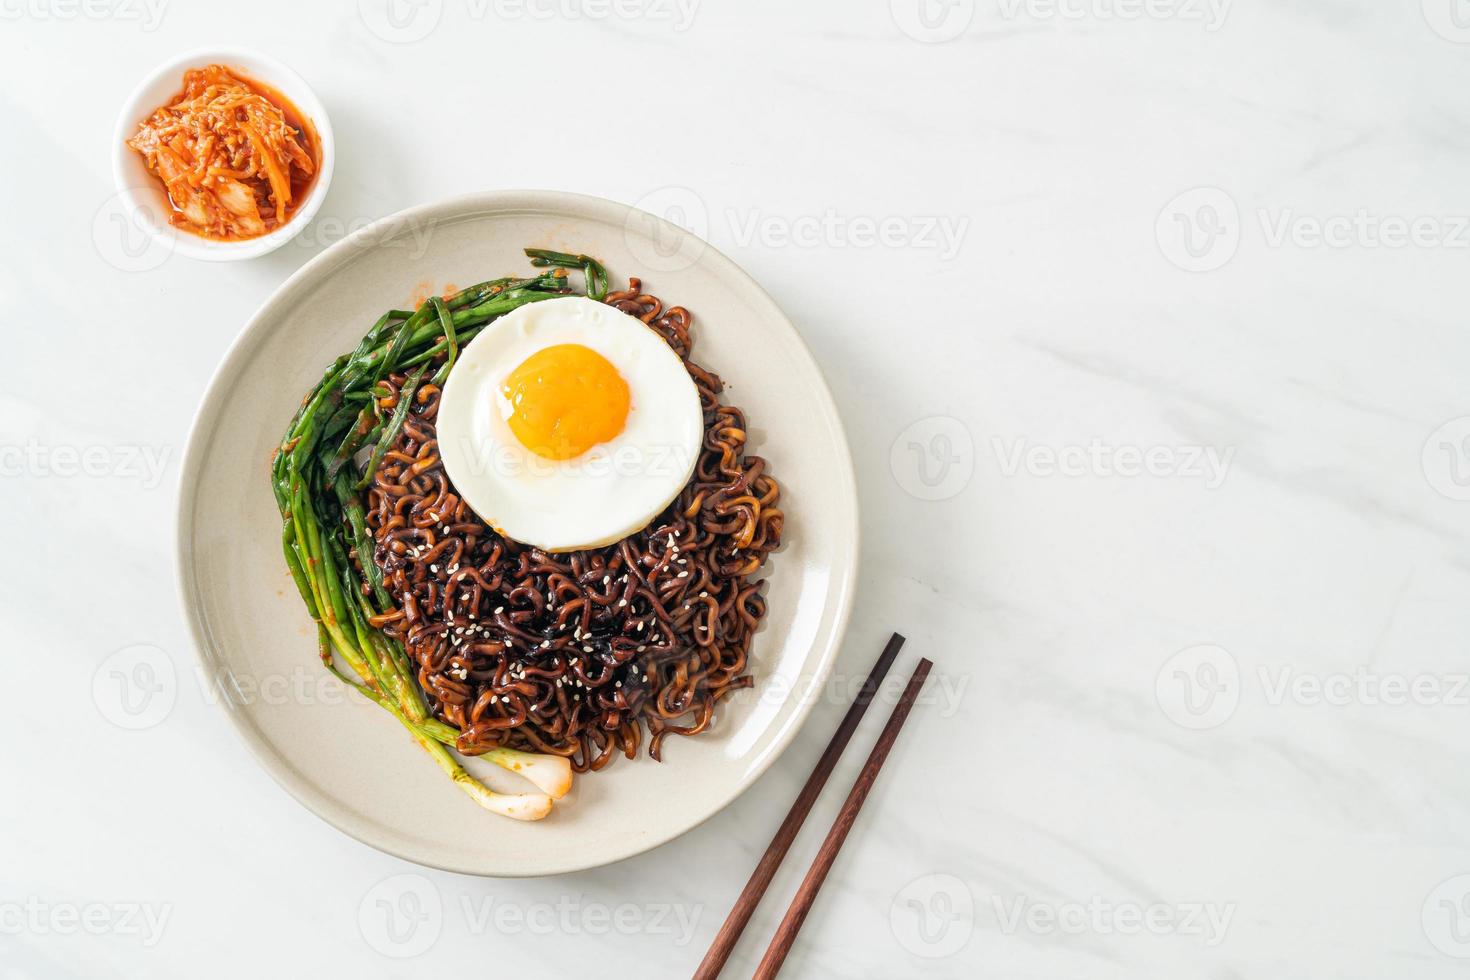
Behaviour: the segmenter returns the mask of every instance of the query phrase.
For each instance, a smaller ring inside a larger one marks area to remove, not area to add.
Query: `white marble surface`
[[[861,672],[892,628],[911,637],[898,673],[928,654],[949,681],[915,714],[788,962],[787,975],[863,977],[1451,977],[1470,957],[1470,795],[1466,788],[1470,600],[1470,335],[1467,331],[1470,9],[1462,0],[1015,0],[620,3],[614,6],[424,0],[388,21],[380,3],[2,0],[0,38],[0,306],[7,370],[0,393],[6,706],[0,717],[0,978],[255,976],[677,976],[689,973],[842,710],[829,698],[775,768],[726,812],[666,848],[603,870],[541,881],[476,880],[421,870],[350,841],[294,803],[256,765],[197,684],[175,596],[169,546],[180,448],[208,375],[247,316],[284,278],[351,225],[453,193],[506,186],[576,189],[683,216],[773,292],[825,364],[852,441],[865,516],[862,584],[841,671]],[[193,46],[228,43],[263,48],[304,73],[333,113],[340,162],[323,215],[299,243],[251,263],[129,269],[108,212],[113,115],[125,92],[154,64]],[[165,651],[183,678],[171,711],[146,730],[121,729],[103,665],[139,643]],[[747,976],[882,720],[869,717],[728,971]],[[419,931],[388,934],[379,901],[424,896]]]

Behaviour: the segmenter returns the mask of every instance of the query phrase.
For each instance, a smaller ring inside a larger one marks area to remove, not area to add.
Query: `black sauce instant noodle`
[[[438,454],[435,426],[440,390],[427,382],[415,394],[406,422],[367,491],[367,522],[376,546],[374,556],[397,608],[369,621],[403,643],[435,715],[461,731],[457,748],[469,756],[499,745],[567,756],[578,772],[603,769],[619,751],[633,758],[647,729],[650,755],[657,760],[668,734],[693,735],[710,728],[718,701],[753,682],[745,671],[751,638],[766,610],[757,575],[767,556],[780,542],[783,518],[777,504],[780,490],[759,456],[745,455],[746,429],[743,412],[720,402],[722,381],[690,360],[692,315],[682,307],[665,308],[633,278],[627,290],[608,294],[606,302],[646,322],[678,353],[699,391],[706,433],[692,479],[672,504],[644,530],[607,547],[554,555],[503,538],[473,513],[449,484]],[[405,375],[391,376],[380,408],[395,406]]]

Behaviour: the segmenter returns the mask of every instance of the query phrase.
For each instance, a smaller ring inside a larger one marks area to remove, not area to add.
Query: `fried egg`
[[[703,413],[698,393],[681,359],[657,332],[635,317],[592,299],[571,296],[530,303],[489,324],[463,348],[442,390],[436,425],[443,465],[454,488],[481,519],[508,538],[549,551],[562,552],[611,544],[645,527],[680,493],[692,474],[704,436]]]

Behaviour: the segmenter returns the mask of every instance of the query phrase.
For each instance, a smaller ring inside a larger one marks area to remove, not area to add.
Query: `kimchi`
[[[306,195],[318,166],[309,126],[279,94],[236,75],[222,65],[211,65],[185,72],[182,92],[169,104],[155,110],[126,143],[143,156],[147,169],[162,182],[173,210],[169,219],[176,226],[210,239],[239,240],[264,236],[287,222]]]

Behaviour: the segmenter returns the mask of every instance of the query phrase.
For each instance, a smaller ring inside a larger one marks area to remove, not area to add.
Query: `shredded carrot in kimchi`
[[[287,111],[253,85],[218,64],[185,72],[183,89],[173,103],[156,109],[127,143],[144,157],[148,170],[163,182],[173,209],[172,223],[204,237],[229,240],[259,237],[286,223],[306,192],[317,166],[307,134],[288,120]]]

